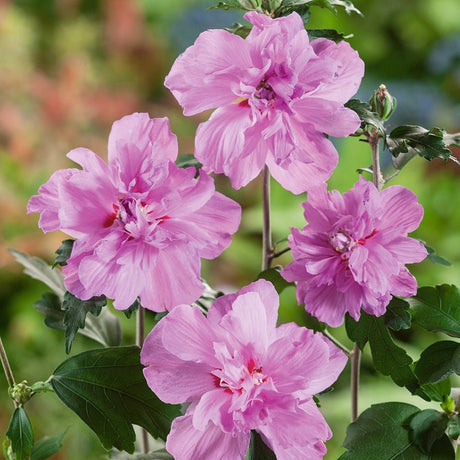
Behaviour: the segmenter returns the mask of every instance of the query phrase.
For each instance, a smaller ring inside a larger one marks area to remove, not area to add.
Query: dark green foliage
[[[313,40],[317,38],[325,38],[333,41],[337,43],[347,38],[343,33],[339,33],[339,32],[333,29],[307,29],[307,32],[310,40]]]
[[[256,431],[252,430],[251,433],[251,439],[249,447],[247,456],[247,460],[276,460],[276,456],[269,447],[265,444],[260,435]]]
[[[71,239],[65,239],[67,240],[63,240],[61,246],[56,250],[56,254],[58,254],[54,261],[53,268],[57,265],[63,266],[67,265],[67,260],[70,258],[73,247],[75,240]]]
[[[296,286],[293,282],[290,283],[283,278],[280,273],[280,268],[273,267],[275,268],[270,268],[263,271],[258,274],[257,280],[264,279],[272,283],[279,295],[284,289],[285,289],[289,286]]]
[[[429,130],[420,126],[404,125],[393,129],[390,134],[386,136],[386,144],[392,155],[396,157],[402,153],[406,154],[419,155],[430,161],[436,158],[439,158],[444,160],[453,159],[451,152],[448,148],[456,138],[454,138],[443,130],[435,127]]]
[[[53,436],[48,436],[41,439],[37,441],[34,445],[32,449],[31,460],[43,460],[47,459],[57,452],[62,446],[62,440],[67,430],[65,430]]]
[[[386,312],[383,316],[384,324],[389,328],[395,331],[403,330],[411,328],[411,316],[409,312],[409,304],[405,300],[393,297],[388,306]]]
[[[451,264],[449,261],[442,257],[437,254],[436,255],[435,249],[428,246],[424,243],[424,245],[428,253],[428,254],[427,258],[432,262],[438,264],[446,266],[451,266]]]
[[[434,442],[440,438],[444,433],[447,427],[448,419],[446,414],[432,409],[428,409],[419,412],[411,419],[409,427],[410,429],[410,438],[421,451],[427,454],[431,452]]]
[[[372,111],[371,105],[367,102],[363,102],[357,99],[351,99],[344,105],[347,107],[356,112],[359,117],[361,121],[361,128],[366,131],[368,124],[374,127],[383,135],[385,131],[384,127],[383,122],[378,114]]]
[[[141,306],[139,299],[136,299],[134,303],[129,307],[127,309],[123,310],[123,312],[128,319],[132,316],[133,313],[137,312],[137,311]]]
[[[444,284],[433,287],[423,287],[419,289],[416,295],[408,300],[412,308],[412,313],[413,321],[422,327],[430,331],[436,332],[438,331],[443,332],[453,337],[460,338],[460,293],[457,286]]]
[[[30,457],[32,449],[34,443],[32,426],[26,413],[22,407],[18,407],[14,411],[10,421],[8,429],[6,433],[7,438],[11,441],[11,447],[16,456],[16,460],[24,460]]]
[[[34,303],[34,307],[41,313],[46,316],[44,320],[45,325],[53,329],[61,330],[65,330],[64,321],[64,317],[65,313],[61,307],[62,303],[60,298],[56,294],[47,292],[43,294],[41,299]]]
[[[165,439],[173,419],[180,414],[179,407],[163,403],[152,392],[146,382],[142,371],[143,367],[140,362],[140,349],[134,345],[127,347],[116,347],[94,350],[74,356],[63,362],[54,372],[51,382],[56,395],[88,425],[98,436],[106,450],[112,447],[132,453],[134,452],[135,433],[132,424],[138,425],[144,428],[153,436]]]
[[[63,321],[65,328],[65,343],[66,353],[70,353],[71,347],[76,334],[79,328],[84,328],[87,312],[97,316],[101,313],[102,307],[106,305],[107,301],[105,296],[96,296],[86,301],[79,299],[71,293],[67,291],[64,296],[62,308],[65,312]]]
[[[421,383],[436,383],[445,379],[453,373],[460,375],[460,343],[451,341],[440,341],[431,345],[426,349],[422,353],[419,360],[416,364],[414,371]]]
[[[425,412],[410,404],[395,402],[386,403],[373,405],[362,413],[356,421],[349,425],[344,445],[347,450],[340,458],[340,460],[360,460],[381,459],[404,460],[454,460],[455,454],[447,436],[442,433],[445,420],[443,415],[436,415],[437,421],[425,424],[428,419]],[[419,440],[423,446],[422,433],[429,434],[431,440],[425,443],[424,447],[429,446],[428,453],[422,451],[417,444]]]

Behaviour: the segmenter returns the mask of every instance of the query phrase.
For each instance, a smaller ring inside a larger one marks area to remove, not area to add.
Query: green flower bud
[[[372,110],[378,114],[382,120],[388,120],[396,109],[397,103],[396,98],[391,95],[384,84],[381,84],[378,90],[374,91],[373,95],[369,102],[371,106]]]
[[[33,393],[32,389],[28,385],[26,380],[20,383],[13,386],[8,389],[9,396],[19,404],[22,405],[28,401],[31,397]]]

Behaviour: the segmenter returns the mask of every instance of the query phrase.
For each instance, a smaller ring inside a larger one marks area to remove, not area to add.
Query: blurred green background
[[[206,10],[213,2],[192,0],[0,0],[0,303],[1,313],[0,330],[17,382],[26,379],[30,382],[47,379],[58,364],[65,359],[63,333],[45,328],[42,317],[32,306],[47,288],[25,276],[6,248],[10,247],[52,261],[54,252],[65,235],[57,233],[43,235],[37,226],[38,215],[26,215],[26,201],[56,169],[72,166],[64,154],[76,147],[84,145],[105,158],[108,133],[114,120],[136,111],[146,111],[153,117],[169,117],[173,132],[178,136],[180,153],[193,153],[193,136],[198,123],[207,119],[208,114],[185,118],[174,98],[163,86],[163,80],[175,58],[205,29],[228,26],[242,17],[236,11]],[[398,100],[398,108],[388,127],[406,123],[442,127],[451,132],[460,132],[460,4],[457,0],[355,0],[355,4],[365,16],[347,16],[342,9],[336,17],[328,10],[312,8],[310,28],[334,28],[346,34],[355,34],[349,41],[366,63],[366,75],[358,95],[363,100],[369,99],[373,89],[383,82]],[[451,162],[434,161],[430,163],[417,157],[391,182],[412,188],[425,208],[425,216],[421,226],[414,234],[453,263],[449,268],[427,261],[411,268],[421,286],[447,282],[460,284],[460,167]],[[261,263],[261,230],[260,185],[258,179],[240,191],[233,191],[226,178],[217,177],[217,188],[243,205],[242,225],[231,246],[218,260],[202,264],[204,277],[213,285],[229,292],[256,279]],[[90,459],[107,458],[95,435],[52,394],[36,395],[26,406],[37,439],[69,427],[62,449],[53,459]],[[334,432],[326,459],[339,457],[349,417],[348,368],[335,385],[335,391],[321,397],[323,411]],[[373,403],[390,400],[405,401],[423,408],[427,404],[374,371],[369,356],[364,353],[360,410]],[[330,187],[345,192],[358,179],[356,168],[368,167],[371,162],[369,147],[355,138],[335,141],[340,155],[339,165],[330,182]],[[285,239],[291,226],[304,226],[300,204],[306,197],[293,196],[272,182],[272,212],[274,241]],[[418,359],[421,350],[438,338],[417,329],[397,336],[414,359]],[[296,305],[294,290],[289,288],[282,294],[280,316],[282,321],[304,321],[303,309]],[[4,438],[13,406],[7,395],[6,379],[0,370],[0,439]],[[134,321],[120,316],[125,331],[124,344],[134,342]],[[80,335],[73,345],[72,354],[98,346]],[[342,328],[333,332],[350,347]],[[287,253],[279,262],[282,266],[291,259]],[[459,150],[453,148],[452,153],[459,158]],[[389,158],[384,156],[384,164],[390,165]]]

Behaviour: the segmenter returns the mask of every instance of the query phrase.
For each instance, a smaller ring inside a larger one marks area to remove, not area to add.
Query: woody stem
[[[262,199],[263,221],[263,231],[262,236],[263,250],[262,271],[270,268],[274,253],[272,245],[270,218],[270,173],[268,168],[265,164],[262,174]]]
[[[136,345],[142,348],[144,342],[145,332],[145,309],[140,305],[136,317]],[[149,444],[148,435],[147,431],[142,427],[140,432],[141,436],[141,450],[143,454],[147,454],[149,451]]]
[[[15,381],[9,362],[3,343],[0,336],[0,360],[2,364],[5,374],[7,381],[9,389],[10,388],[14,387],[15,383]],[[19,407],[19,404],[15,401],[14,400],[15,408]]]

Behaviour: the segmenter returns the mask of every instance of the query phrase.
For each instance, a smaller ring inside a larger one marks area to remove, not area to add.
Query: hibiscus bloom
[[[305,220],[309,223],[301,231],[292,227],[289,242],[294,260],[283,269],[282,276],[289,281],[297,281],[296,293],[299,303],[305,303],[305,309],[320,320],[334,327],[342,323],[347,312],[358,321],[361,308],[367,313],[377,316],[383,315],[392,295],[408,297],[416,293],[417,283],[404,264],[419,262],[428,254],[423,243],[406,235],[418,227],[423,217],[423,209],[414,193],[402,186],[391,186],[379,192],[373,184],[361,177],[351,190],[342,195],[337,191],[328,194],[325,185],[308,193],[308,202],[303,204]]]
[[[167,118],[150,119],[148,115],[136,113],[125,117],[113,124],[108,143],[108,165],[89,149],[77,148],[66,155],[84,169],[58,170],[39,190],[39,194],[30,198],[28,212],[41,212],[39,225],[45,232],[61,230],[76,239],[71,256],[63,269],[66,289],[83,300],[102,294],[114,299],[114,307],[126,310],[139,296],[142,306],[156,311],[169,309],[180,303],[195,301],[203,291],[200,275],[200,258],[214,259],[231,243],[231,236],[239,227],[241,208],[237,203],[215,191],[213,180],[204,173],[195,179],[195,168],[181,169],[174,164],[177,154],[177,139],[171,132]]]
[[[261,279],[243,288],[239,292],[218,298],[205,317],[198,308],[185,305],[178,306],[158,323],[147,337],[141,352],[141,362],[145,365],[144,374],[149,386],[159,398],[168,403],[190,402],[185,415],[174,419],[165,447],[177,460],[206,459],[244,459],[249,443],[251,430],[256,430],[280,460],[312,460],[322,458],[326,451],[324,442],[333,435],[311,396],[330,386],[342,371],[347,361],[346,356],[325,337],[292,323],[276,326],[279,302],[278,295],[271,283]]]
[[[285,188],[295,193],[300,193],[328,179],[337,163],[338,155],[333,145],[322,133],[334,136],[346,136],[356,131],[360,124],[358,114],[342,105],[357,91],[364,72],[364,63],[347,42],[335,43],[324,38],[310,42],[301,17],[296,13],[276,19],[251,11],[244,16],[254,26],[246,39],[222,30],[209,30],[202,33],[193,46],[189,47],[175,62],[165,82],[184,109],[184,115],[193,115],[205,110],[218,107],[209,120],[198,127],[195,144],[195,155],[207,172],[223,173],[229,177],[233,186],[238,189],[254,179],[266,163],[273,177]]]

